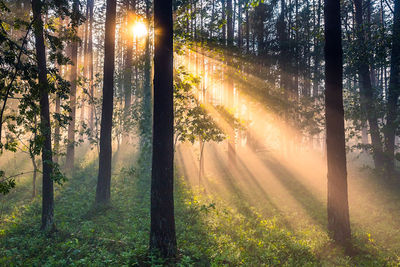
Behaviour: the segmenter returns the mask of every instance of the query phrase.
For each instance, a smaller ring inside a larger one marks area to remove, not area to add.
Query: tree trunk
[[[88,56],[88,45],[89,25],[89,18],[90,0],[87,0],[86,3],[85,21],[84,28],[84,37],[83,56],[84,60],[83,61],[83,76],[86,80],[88,77],[88,63],[89,65]],[[85,105],[86,97],[84,91],[84,87],[82,87],[81,94],[81,113],[80,117],[81,123],[85,122]],[[83,130],[83,127],[80,128]]]
[[[124,74],[124,115],[126,119],[129,115],[129,111],[131,107],[132,83],[132,67],[133,45],[134,45],[133,38],[133,33],[131,28],[134,23],[133,19],[133,15],[135,12],[136,4],[136,0],[131,4],[131,0],[126,2],[128,30],[127,29],[126,54]],[[129,134],[128,132],[128,128],[125,124],[122,139],[122,143],[124,144],[128,143]]]
[[[394,156],[395,148],[395,143],[396,131],[399,125],[398,118],[398,111],[400,88],[400,0],[394,0],[394,13],[393,34],[391,58],[391,62],[390,79],[388,91],[387,114],[387,121],[385,133],[385,152],[387,156],[386,163],[386,171],[388,176],[392,176],[394,174],[395,162]]]
[[[140,122],[141,133],[145,135],[150,133],[151,131],[152,114],[151,109],[152,92],[151,83],[151,64],[150,59],[151,61],[150,40],[150,30],[146,36],[145,51],[145,58],[144,75],[143,98],[143,109],[144,115]],[[146,14],[147,28],[150,29],[151,24],[150,7],[151,3],[150,0],[146,0]],[[141,140],[145,140],[148,138],[144,138]]]
[[[33,168],[33,172],[32,189],[32,198],[35,198],[36,196],[37,191],[36,188],[37,169],[37,165],[35,160],[35,156],[32,154],[30,154]]]
[[[233,19],[232,21],[233,13],[232,0],[227,0],[227,37],[227,45],[229,46],[233,46],[233,34],[234,36],[233,29]]]
[[[96,204],[108,204],[110,200],[111,169],[112,147],[112,127],[113,105],[113,83],[115,63],[114,61],[115,47],[116,10],[116,0],[107,0],[106,11],[104,53],[104,72],[102,111],[101,121],[100,138],[99,170],[96,194]]]
[[[246,8],[246,52],[249,53],[250,49],[250,29],[249,12],[249,5],[247,1]]]
[[[340,4],[340,0],[325,0],[324,10],[325,20],[325,47],[324,51],[325,57],[325,83],[326,87],[325,92],[326,124],[326,142],[328,173],[328,229],[331,233],[334,240],[341,245],[348,246],[351,238],[348,202],[347,175],[344,124],[343,95],[343,87],[342,83],[343,73],[343,55],[341,39]]]
[[[53,181],[51,177],[52,171],[52,157],[51,134],[49,103],[48,95],[49,87],[47,79],[46,57],[43,33],[43,22],[41,17],[42,7],[43,3],[39,0],[32,0],[32,9],[34,22],[34,30],[36,54],[39,76],[38,76],[40,92],[40,131],[43,138],[42,157],[43,170],[42,195],[42,215],[41,230],[48,231],[54,229],[54,200]]]
[[[174,157],[173,148],[173,124],[174,120],[173,116],[173,31],[172,8],[172,0],[154,0],[155,42],[154,67],[155,74],[154,77],[154,108],[153,139],[152,169],[151,192],[151,220],[150,243],[150,249],[157,251],[165,258],[175,258],[177,251],[174,214],[173,183],[174,174],[173,167],[173,161]]]
[[[368,63],[370,56],[366,46],[364,26],[363,23],[363,9],[362,0],[354,0],[354,2],[356,13],[356,27],[359,50],[358,59],[358,71],[360,79],[360,95],[361,107],[368,120],[373,150],[373,156],[375,168],[381,171],[384,162],[383,153],[382,142],[379,128],[376,108],[374,106],[375,99],[370,77],[370,72]]]
[[[319,95],[319,91],[320,77],[319,73],[321,57],[320,48],[320,41],[318,36],[315,36],[314,41],[314,49],[315,53],[314,64],[313,87],[313,97],[317,97]],[[316,25],[317,31],[314,30],[315,32],[320,31],[321,23],[321,0],[318,0],[317,18],[317,22]]]
[[[54,162],[57,163],[58,163],[59,159],[58,155],[60,151],[59,152],[60,146],[60,141],[61,137],[60,132],[60,125],[58,121],[55,122],[54,142]],[[61,100],[59,96],[56,96],[55,103],[55,112],[56,114],[60,114],[61,110]]]
[[[240,50],[242,47],[242,15],[242,0],[238,0],[238,32],[238,46]]]
[[[89,92],[90,98],[94,98],[94,87],[93,82],[94,78],[93,59],[93,18],[94,0],[90,0],[89,11],[89,25],[88,44],[88,48],[87,53],[88,51],[89,77]],[[94,104],[91,104],[90,107],[89,122],[89,126],[92,132],[94,129],[94,112],[95,114],[94,108],[95,110]]]
[[[78,41],[74,41],[71,45],[71,60],[73,65],[70,71],[69,82],[71,83],[70,92],[70,105],[71,111],[69,115],[71,118],[68,128],[68,143],[67,148],[65,169],[70,173],[74,168],[75,146],[75,135],[76,113],[76,92],[77,84],[78,46]],[[74,0],[73,5],[73,13],[74,17],[72,21],[72,25],[76,31],[78,28],[79,4],[79,0]]]
[[[226,24],[226,20],[225,22],[226,16],[226,9],[225,0],[221,0],[222,10],[222,19],[223,23],[222,28],[222,45],[226,45],[226,28],[227,30]]]

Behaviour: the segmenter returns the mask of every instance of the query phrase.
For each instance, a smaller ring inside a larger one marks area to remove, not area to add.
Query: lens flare
[[[132,26],[132,30],[134,37],[140,38],[145,36],[147,33],[147,29],[146,25],[142,22],[137,22]]]

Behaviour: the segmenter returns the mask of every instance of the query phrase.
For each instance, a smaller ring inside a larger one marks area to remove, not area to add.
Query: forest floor
[[[118,152],[114,156],[114,167],[112,181],[112,201],[109,207],[98,209],[93,207],[97,173],[97,160],[86,156],[81,158],[73,175],[63,186],[56,186],[55,214],[57,231],[48,236],[39,231],[41,208],[40,197],[30,198],[30,179],[20,180],[15,190],[8,195],[0,198],[0,266],[163,266],[164,262],[155,257],[148,255],[150,193],[149,154],[145,149],[141,154]],[[277,213],[274,208],[266,207],[261,212],[257,206],[243,199],[239,192],[228,200],[221,195],[209,193],[205,194],[205,188],[196,188],[190,185],[190,181],[183,176],[184,171],[178,166],[175,190],[175,202],[176,228],[179,251],[178,261],[171,265],[182,266],[378,266],[398,266],[400,262],[399,255],[393,247],[399,235],[397,228],[392,225],[395,219],[379,214],[379,210],[368,206],[363,209],[371,209],[371,216],[382,219],[372,227],[377,227],[388,236],[392,237],[392,241],[385,240],[387,249],[374,241],[369,232],[376,228],[353,232],[356,255],[346,256],[341,248],[333,246],[326,233],[318,227],[309,227],[302,231],[288,226],[287,216]],[[300,197],[299,200],[310,209],[317,221],[324,223],[325,210],[315,206],[313,197]],[[390,209],[398,213],[400,202],[388,198]],[[293,192],[298,191],[302,194],[304,190],[300,184],[286,180],[292,188]],[[378,197],[389,189],[377,186],[375,194],[366,197]],[[235,188],[239,186],[232,178],[231,187]],[[357,209],[352,216],[358,218]],[[385,205],[380,198],[379,205]]]

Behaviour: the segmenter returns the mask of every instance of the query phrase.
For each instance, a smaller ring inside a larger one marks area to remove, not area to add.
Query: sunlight
[[[233,62],[233,58],[224,54],[222,59],[220,54],[205,50],[197,47],[182,56],[176,55],[177,65],[183,65],[192,73],[200,77],[201,81],[196,90],[195,96],[202,104],[215,120],[219,128],[228,133],[233,131],[228,118],[221,113],[221,107],[229,112],[245,126],[245,130],[236,130],[232,138],[236,152],[236,166],[229,166],[227,140],[221,143],[208,143],[204,153],[204,175],[200,181],[198,177],[198,162],[199,148],[197,143],[193,146],[184,143],[177,150],[177,158],[179,169],[193,189],[199,188],[209,196],[218,196],[248,214],[241,203],[245,203],[265,216],[271,216],[271,211],[279,214],[285,226],[293,230],[300,236],[305,232],[326,236],[324,229],[325,222],[326,190],[326,158],[323,132],[312,136],[307,136],[299,129],[287,122],[283,114],[278,113],[270,107],[281,101],[282,96],[270,96],[266,100],[247,88],[264,88],[271,91],[274,86],[256,75],[244,71],[225,62]],[[382,216],[391,217],[389,209],[384,207],[386,203],[397,201],[397,197],[388,194],[384,197],[380,196],[381,203],[370,196],[379,185],[365,179],[359,168],[349,168],[349,195],[351,215],[356,229],[366,229],[371,233],[368,238],[380,244],[395,244],[399,237],[376,232],[375,220]],[[398,225],[397,221],[390,225],[385,225],[391,234]],[[375,214],[366,214],[363,205]],[[355,160],[349,159],[353,165]]]
[[[147,28],[145,24],[143,22],[139,21],[132,26],[132,32],[134,36],[134,37],[139,38],[144,37],[147,33]]]

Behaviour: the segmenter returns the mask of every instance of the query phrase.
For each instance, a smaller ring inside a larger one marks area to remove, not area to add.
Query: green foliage
[[[15,152],[19,150],[28,153],[33,160],[41,153],[44,139],[43,132],[51,130],[41,128],[39,103],[40,97],[40,86],[37,82],[38,78],[38,72],[34,45],[27,45],[34,41],[31,32],[36,26],[31,17],[23,15],[20,10],[12,10],[5,5],[13,5],[0,0],[2,13],[0,20],[0,63],[2,67],[0,71],[0,96],[1,100],[0,123],[0,137],[5,130],[6,141],[0,140],[1,154],[3,149]],[[62,27],[61,18],[73,16],[69,10],[69,1],[60,0],[56,1],[44,2],[43,9],[50,14],[44,26],[44,36],[48,48],[49,62],[47,70],[47,75],[49,86],[47,90],[50,95],[55,95],[64,101],[69,98],[69,83],[62,78],[58,69],[49,65],[58,66],[69,64],[70,60],[62,54],[66,44],[72,40],[76,39],[76,32],[71,34],[71,27]],[[51,114],[54,120],[51,124],[57,124],[62,127],[68,124],[70,120],[67,114],[70,110],[69,106],[64,104],[60,113]],[[61,183],[65,178],[61,173],[57,164],[52,163],[54,181]],[[75,14],[77,23],[82,23],[82,18],[79,14]],[[4,187],[10,189],[10,180]],[[28,10],[30,6],[24,8]],[[20,8],[17,6],[12,9]]]
[[[96,177],[96,161],[83,161],[72,178],[62,188],[56,186],[56,197],[55,210],[58,231],[49,236],[39,231],[40,213],[40,198],[15,206],[14,209],[1,214],[0,243],[0,265],[11,266],[29,265],[36,266],[163,266],[169,265],[174,266],[396,266],[399,260],[385,255],[374,246],[373,237],[362,232],[356,232],[355,246],[368,250],[351,258],[343,255],[339,250],[329,246],[329,242],[324,231],[318,230],[306,230],[295,234],[285,225],[280,215],[266,217],[262,215],[240,198],[230,202],[217,197],[206,196],[189,188],[182,177],[176,177],[175,206],[176,224],[179,252],[177,263],[168,263],[154,255],[148,255],[150,192],[150,164],[151,153],[149,148],[145,148],[137,155],[119,155],[121,162],[138,162],[133,166],[122,166],[117,163],[113,172],[112,195],[111,206],[100,209],[92,206],[95,191]],[[11,194],[7,196],[10,203],[18,202],[24,196]]]
[[[5,172],[0,170],[0,194],[2,194],[4,195],[10,192],[11,189],[15,187],[15,179],[10,179],[5,177]]]
[[[188,141],[192,143],[192,144],[197,140],[201,142],[207,142],[211,141],[220,142],[224,140],[225,136],[212,117],[207,112],[205,108],[194,96],[194,89],[199,82],[199,78],[194,76],[182,67],[175,69],[174,80],[174,114],[175,120],[174,122],[175,146],[178,141],[183,142]]]

